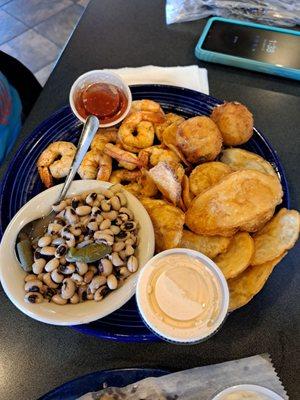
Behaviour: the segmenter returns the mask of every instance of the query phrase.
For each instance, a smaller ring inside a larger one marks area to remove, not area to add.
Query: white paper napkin
[[[138,84],[165,84],[183,87],[195,90],[209,95],[209,88],[207,74],[207,70],[203,68],[199,68],[197,65],[187,66],[165,67],[161,67],[149,65],[135,68],[123,68],[110,70],[120,75],[123,80],[129,85]]]

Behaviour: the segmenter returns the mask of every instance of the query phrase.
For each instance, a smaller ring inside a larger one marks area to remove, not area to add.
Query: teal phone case
[[[273,64],[252,60],[235,56],[219,53],[202,49],[203,43],[211,26],[214,21],[220,21],[238,25],[243,25],[273,31],[285,33],[293,35],[300,36],[300,32],[282,28],[268,26],[266,25],[218,17],[211,17],[208,21],[195,48],[195,54],[198,59],[210,62],[233,66],[241,68],[284,77],[297,80],[300,80],[300,70],[296,69],[277,66]],[[300,51],[300,49],[295,49],[295,51]]]

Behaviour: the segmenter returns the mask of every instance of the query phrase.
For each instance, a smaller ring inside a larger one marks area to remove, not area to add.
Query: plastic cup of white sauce
[[[148,261],[142,269],[138,279],[136,295],[139,311],[146,325],[157,335],[163,339],[177,344],[194,344],[206,340],[220,328],[227,314],[229,301],[229,292],[225,277],[213,261],[201,253],[190,249],[178,248],[164,251],[158,254]]]
[[[212,400],[285,400],[281,396],[269,389],[265,387],[257,385],[249,384],[242,384],[233,386],[227,388],[218,393]]]

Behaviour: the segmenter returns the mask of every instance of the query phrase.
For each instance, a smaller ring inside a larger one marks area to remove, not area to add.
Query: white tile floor
[[[52,71],[61,52],[79,20],[89,0],[0,0],[0,49],[21,61],[24,64],[33,72],[41,84],[44,85]]]

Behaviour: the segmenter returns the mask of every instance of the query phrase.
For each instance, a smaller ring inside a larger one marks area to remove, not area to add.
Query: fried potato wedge
[[[229,293],[230,293],[229,311],[232,311],[245,305],[261,290],[272,272],[274,268],[283,258],[287,253],[284,253],[276,258],[263,264],[258,265],[254,266],[250,266],[243,272],[235,278],[228,280]]]
[[[181,184],[181,180],[183,176],[181,173],[179,177],[175,166],[170,163],[164,162],[159,162],[157,165],[149,170],[149,174],[152,179],[156,185],[158,189],[163,195],[165,198],[175,205],[177,205],[181,198],[182,189]]]
[[[283,208],[265,225],[263,229],[254,236],[254,244],[255,252],[251,264],[256,265],[264,263],[274,259],[287,250],[293,247],[297,240],[299,235],[300,220],[298,211],[294,210],[288,210]]]
[[[198,251],[210,258],[215,258],[217,255],[226,251],[230,243],[230,238],[219,236],[208,236],[198,235],[194,233],[187,230],[183,230],[182,237],[178,247],[187,248]]]
[[[237,102],[225,102],[224,104],[214,107],[211,115],[211,119],[216,123],[222,135],[224,144],[234,146],[245,143],[249,140],[253,133],[253,116],[247,107]]]
[[[212,187],[201,193],[194,199],[186,213],[186,225],[195,233],[205,235],[211,235],[232,236],[238,229],[243,230],[259,216],[267,213],[282,201],[283,192],[279,180],[272,176],[257,171],[249,170],[240,170],[225,177],[218,183]]]
[[[162,200],[158,200],[146,198],[141,198],[140,200],[146,209],[152,221],[154,227],[156,252],[159,252],[168,249],[177,247],[180,242],[182,235],[185,216],[183,212],[179,209],[168,203]]]
[[[232,172],[232,169],[227,165],[221,162],[210,162],[199,165],[195,168],[194,168],[189,177],[190,189],[194,196],[196,196],[205,190],[217,183],[225,176]]]
[[[274,176],[278,177],[274,169],[270,163],[260,156],[254,153],[238,148],[229,148],[222,151],[221,159],[220,160],[224,163],[230,166],[235,171],[242,169],[248,169],[255,170]]]
[[[223,273],[226,279],[234,278],[246,269],[249,265],[254,252],[254,242],[251,236],[246,232],[239,232],[232,238],[226,252],[218,255],[214,260],[214,261]]]

